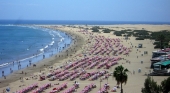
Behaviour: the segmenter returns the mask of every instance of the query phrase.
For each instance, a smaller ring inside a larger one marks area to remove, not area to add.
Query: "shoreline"
[[[40,42],[38,42],[40,46],[38,47],[36,43],[35,45],[36,47],[35,48],[33,43],[33,48],[31,44],[32,51],[27,51],[23,54],[25,55],[23,57],[22,54],[18,54],[17,56],[19,57],[14,57],[14,59],[6,61],[2,60],[3,55],[1,58],[0,70],[0,78],[3,78],[2,73],[3,70],[4,72],[4,76],[7,76],[13,72],[17,71],[18,70],[23,69],[29,66],[31,66],[31,64],[34,64],[44,59],[44,58],[48,58],[54,55],[67,48],[72,42],[72,38],[68,35],[63,32],[51,29],[45,28],[38,26],[28,25],[30,26],[25,26],[19,25],[21,26],[14,25],[14,27],[23,27],[32,31],[34,31],[34,30],[39,32],[39,34],[43,33],[47,35],[48,35],[47,40],[42,41],[41,39]],[[9,53],[8,52],[7,56],[15,56],[17,55],[12,55]],[[47,43],[48,38],[49,40]]]
[[[79,38],[78,42],[76,39],[77,42],[76,43],[75,40],[72,40],[72,43],[65,49],[64,49],[60,52],[56,54],[49,58],[46,58],[42,60],[39,62],[35,63],[36,65],[36,67],[30,66],[23,69],[21,69],[17,71],[15,71],[9,75],[6,76],[6,79],[3,78],[5,77],[1,77],[0,80],[0,88],[4,87],[9,85],[9,83],[16,81],[20,79],[20,77],[27,77],[32,75],[32,73],[39,72],[41,70],[43,71],[47,66],[51,66],[55,64],[56,63],[60,63],[60,61],[66,58],[68,58],[70,57],[66,55],[66,50],[70,51],[68,53],[68,55],[71,55],[73,53],[70,48],[73,48],[77,46],[80,46],[80,47],[76,48],[76,51],[79,50],[82,44],[84,40],[82,37],[72,32],[65,31],[60,29],[56,29],[55,27],[55,30],[58,30],[66,33],[70,35],[72,39],[75,39],[76,36],[78,40]],[[25,74],[21,74],[23,70],[24,73],[26,72],[27,73],[25,76]],[[59,55],[64,55],[60,57],[59,56]],[[54,29],[52,28],[48,27],[50,28],[48,29]],[[57,60],[58,62],[55,61]],[[74,45],[74,41],[75,43]]]

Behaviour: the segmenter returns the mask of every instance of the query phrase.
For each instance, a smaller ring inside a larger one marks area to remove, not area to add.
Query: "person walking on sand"
[[[4,76],[4,71],[2,71],[2,76]]]
[[[18,64],[18,68],[19,70],[19,66]]]
[[[135,74],[135,71],[133,69],[133,74]]]

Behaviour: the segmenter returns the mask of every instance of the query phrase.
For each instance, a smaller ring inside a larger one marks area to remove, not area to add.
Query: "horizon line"
[[[154,23],[152,22],[161,23],[170,23],[170,22],[160,21],[121,21],[107,20],[50,20],[52,19],[47,20],[35,19],[25,19],[21,20],[15,19],[0,19],[2,21],[11,21],[9,20],[14,21],[91,21],[96,22],[94,21],[99,22],[141,22]]]

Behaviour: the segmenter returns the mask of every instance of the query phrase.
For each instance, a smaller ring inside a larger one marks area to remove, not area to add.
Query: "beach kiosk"
[[[138,44],[138,48],[142,48],[143,46],[143,44]]]
[[[159,62],[154,64],[153,73],[151,73],[151,75],[155,75],[164,76],[170,76],[170,60],[162,62]]]
[[[154,70],[158,70],[169,69],[170,67],[170,60],[166,60],[168,61],[158,62],[153,64],[154,68]]]
[[[127,40],[129,39],[127,34],[124,35],[126,41]]]
[[[159,70],[167,68],[168,70],[170,67],[170,60],[168,60],[166,61],[158,62],[153,64],[154,68],[154,69],[158,69],[159,66]]]
[[[162,62],[168,60],[170,60],[170,55],[160,55],[162,56],[152,58],[151,61],[151,65],[153,68],[153,64],[158,62]]]

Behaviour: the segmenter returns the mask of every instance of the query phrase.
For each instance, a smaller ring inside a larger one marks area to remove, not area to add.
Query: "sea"
[[[72,37],[65,33],[61,31],[35,26],[36,25],[107,25],[128,24],[153,24],[155,25],[170,24],[169,22],[141,22],[113,21],[84,21],[64,20],[0,20],[0,76],[1,78],[3,73],[5,76],[10,74],[18,70],[23,69],[46,58],[48,58],[62,51],[64,46],[66,48],[72,43]]]
[[[66,49],[70,45],[72,41],[72,37],[70,36],[66,33],[61,31],[50,29],[45,28],[32,25],[26,25],[28,26],[23,25],[7,24],[1,24],[0,27],[0,77],[2,77],[3,71],[5,76],[18,70],[23,69],[27,67],[44,59],[44,58],[48,58],[60,52],[64,49]]]
[[[32,24],[30,25],[34,24],[47,25],[110,25],[125,24],[146,24],[159,25],[166,24],[170,24],[170,22],[159,22],[143,21],[104,21],[88,20],[23,20],[19,19],[17,20],[0,20],[0,24]]]

